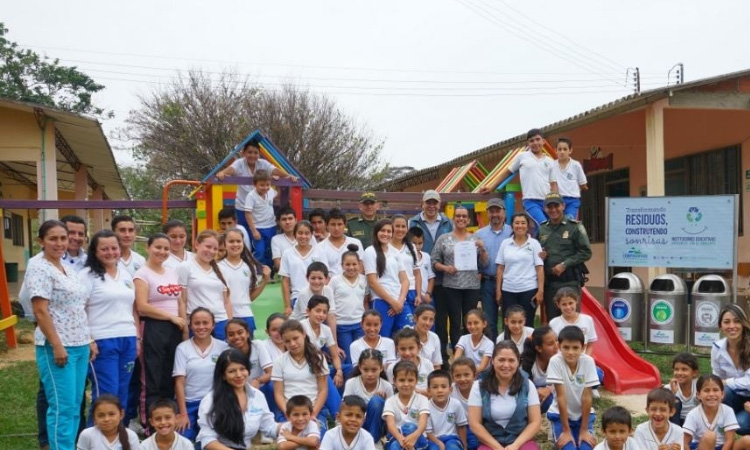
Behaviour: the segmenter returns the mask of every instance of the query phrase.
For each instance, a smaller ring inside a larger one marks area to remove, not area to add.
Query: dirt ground
[[[14,349],[8,349],[7,353],[0,354],[0,369],[19,361],[31,361],[35,360],[35,351],[33,343],[33,332],[27,331],[20,331],[17,337],[18,347]]]

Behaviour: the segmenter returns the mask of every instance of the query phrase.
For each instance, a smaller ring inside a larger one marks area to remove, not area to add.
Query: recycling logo
[[[667,325],[671,323],[674,319],[674,309],[673,305],[669,302],[665,300],[658,299],[653,302],[651,306],[651,317],[653,322],[658,325]]]

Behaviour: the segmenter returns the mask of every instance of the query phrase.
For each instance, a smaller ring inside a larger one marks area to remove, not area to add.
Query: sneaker
[[[260,440],[260,443],[266,445],[275,443],[275,440],[271,437],[264,435],[263,434]]]
[[[145,434],[145,431],[142,426],[140,422],[137,418],[132,418],[128,425],[128,428],[135,433],[140,436]]]

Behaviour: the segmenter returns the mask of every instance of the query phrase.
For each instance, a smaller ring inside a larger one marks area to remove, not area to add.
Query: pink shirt
[[[142,280],[146,282],[149,290],[148,301],[150,305],[160,310],[172,315],[177,315],[179,298],[182,288],[178,281],[178,276],[176,270],[172,268],[164,268],[165,272],[163,274],[159,274],[145,266],[136,271],[133,277],[134,280]]]

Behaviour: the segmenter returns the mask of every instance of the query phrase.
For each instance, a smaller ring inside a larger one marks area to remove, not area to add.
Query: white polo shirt
[[[146,266],[146,259],[141,255],[132,250],[131,251],[130,259],[126,260],[122,257],[120,258],[119,265],[125,269],[132,277],[140,268]]]
[[[262,196],[253,188],[246,197],[244,204],[244,212],[251,212],[255,226],[260,229],[271,228],[275,228],[276,222],[273,206],[273,201],[276,196],[276,191],[273,189],[269,189],[265,196]]]
[[[502,285],[502,290],[513,293],[530,291],[539,287],[537,276],[536,268],[544,265],[544,261],[539,257],[542,250],[540,243],[535,239],[529,236],[521,246],[517,245],[512,237],[502,241],[496,259],[496,264],[504,266]]]
[[[587,184],[587,179],[583,169],[580,163],[574,159],[570,159],[565,169],[561,168],[559,160],[553,161],[553,169],[558,188],[558,193],[564,197],[569,197],[580,198],[580,186]]]
[[[309,300],[315,295],[310,288],[308,284],[298,292],[297,301],[293,309],[291,316],[292,319],[300,321],[308,317],[307,312]],[[323,287],[321,295],[325,297],[329,300],[329,313],[336,313],[337,307],[334,297],[333,289],[329,284]]]
[[[382,415],[383,419],[387,416],[393,416],[395,421],[396,426],[400,427],[407,423],[418,425],[419,420],[421,415],[430,414],[428,399],[424,396],[415,392],[409,401],[405,404],[400,401],[398,395],[394,395],[386,400]]]
[[[210,346],[204,351],[201,351],[194,342],[192,338],[182,342],[177,347],[175,353],[174,365],[172,377],[185,376],[185,393],[186,401],[197,401],[202,399],[207,393],[211,391],[215,365],[221,353],[228,348],[228,344],[212,337]]]
[[[478,344],[474,345],[471,334],[466,334],[460,338],[455,347],[462,349],[465,357],[467,357],[474,361],[474,362],[478,368],[481,363],[483,358],[486,357],[491,358],[494,350],[494,344],[487,336],[483,336]]]
[[[443,363],[442,355],[441,350],[441,344],[437,334],[428,330],[427,341],[420,342],[422,346],[420,352],[420,356],[425,358],[432,362],[433,365],[442,365]]]
[[[318,334],[316,334],[312,327],[309,317],[300,321],[301,324],[307,336],[310,340],[319,350],[323,348],[330,348],[331,346],[336,344],[332,331],[328,325],[324,324],[320,324],[320,329]]]
[[[416,290],[415,281],[416,279],[414,271],[415,269],[419,269],[419,261],[415,261],[406,244],[402,244],[402,247],[400,249],[392,246],[397,253],[399,260],[404,268],[409,282],[409,290]],[[415,249],[415,256],[417,253]]]
[[[667,421],[668,427],[669,427],[666,434],[662,440],[659,440],[653,430],[650,421],[639,424],[636,428],[633,437],[637,446],[636,448],[643,450],[658,450],[658,445],[671,444],[684,444],[684,431],[680,426],[671,422]]]
[[[264,371],[268,368],[271,367],[276,359],[283,355],[284,351],[278,348],[270,339],[255,341],[253,342],[258,342],[259,356],[259,362],[261,367]]]
[[[376,347],[371,347],[364,341],[364,337],[361,337],[353,342],[350,347],[350,355],[353,366],[357,366],[359,358],[362,352],[367,349],[375,349],[380,351],[384,357],[384,365],[387,366],[393,363],[397,360],[394,341],[392,339],[385,337],[380,337]]]
[[[348,236],[344,236],[345,240],[339,247],[330,241],[330,234],[328,237],[319,243],[325,255],[330,274],[332,276],[343,273],[343,271],[341,263],[343,254],[348,251],[348,245],[354,244],[358,247],[357,253],[360,260],[364,257],[364,253],[361,242],[359,239]]]
[[[360,323],[365,310],[364,303],[365,294],[367,287],[366,279],[364,275],[358,274],[356,280],[352,283],[342,274],[333,276],[327,286],[332,290],[336,308],[335,312],[337,325],[351,325]]]
[[[406,271],[399,259],[397,250],[389,245],[389,251],[385,254],[386,258],[385,269],[382,275],[378,277],[379,284],[393,297],[398,299],[400,293],[401,287],[399,276],[399,272]],[[363,259],[365,274],[368,275],[373,274],[377,275],[377,254],[374,246],[370,246],[365,250]],[[377,296],[373,290],[373,297]]]
[[[581,355],[578,362],[575,373],[570,370],[562,355],[558,353],[551,358],[547,370],[547,384],[552,385],[562,384],[564,387],[568,411],[568,416],[570,420],[579,420],[582,414],[581,405],[581,400],[585,388],[590,388],[599,385],[598,377],[596,371],[596,367],[593,358],[585,354]],[[548,412],[555,414],[559,414],[559,407],[556,395]]]
[[[373,438],[364,428],[360,428],[357,434],[351,443],[347,444],[343,436],[341,426],[339,425],[329,430],[324,436],[319,447],[320,450],[375,450],[375,446]]]
[[[234,168],[234,176],[239,177],[252,177],[255,171],[262,170],[266,170],[271,175],[275,167],[271,163],[264,159],[260,158],[256,161],[254,172],[249,167],[247,161],[243,156],[233,162],[230,167]],[[238,185],[236,194],[235,207],[236,210],[244,211],[245,200],[251,189],[253,189],[253,185]]]
[[[543,200],[550,191],[550,183],[556,181],[554,172],[552,168],[554,161],[540,150],[541,157],[537,158],[531,150],[527,149],[514,159],[509,168],[513,172],[520,172],[523,199]]]
[[[436,405],[433,400],[429,400],[430,415],[426,431],[433,434],[438,437],[447,436],[458,436],[458,426],[468,426],[467,415],[459,401],[450,397],[446,405],[442,408]]]
[[[318,385],[317,380],[319,376],[329,376],[329,371],[328,366],[324,358],[320,355],[323,366],[323,373],[319,374],[312,373],[310,366],[305,359],[301,363],[297,363],[287,351],[274,361],[272,371],[271,380],[275,382],[284,382],[284,398],[289,399],[296,395],[302,395],[310,398],[314,405],[316,401],[318,393]]]
[[[561,330],[567,326],[576,326],[582,330],[585,338],[585,344],[596,342],[598,338],[597,335],[592,317],[586,314],[578,313],[578,317],[575,322],[568,322],[561,316],[556,317],[549,322],[550,328],[558,335],[560,334]]]
[[[199,307],[204,307],[212,312],[216,322],[227,320],[228,316],[224,302],[224,293],[227,289],[212,268],[205,270],[199,266],[195,260],[191,260],[180,264],[177,268],[178,280],[180,285],[186,290],[187,304],[187,313],[190,314],[195,309]]]
[[[428,388],[427,378],[434,370],[432,363],[427,359],[423,357],[418,357],[419,360],[417,382],[416,388],[424,390]],[[386,368],[386,376],[391,383],[395,383],[393,371],[394,367],[401,359],[400,358]]]
[[[123,337],[133,337],[137,336],[134,315],[135,290],[132,278],[129,273],[118,265],[118,271],[114,278],[105,272],[103,281],[97,274],[92,273],[90,268],[85,268],[77,274],[79,280],[86,290],[86,311],[91,337],[96,340]]]
[[[376,387],[371,391],[367,390],[363,383],[360,375],[346,381],[343,396],[352,395],[358,396],[368,402],[369,402],[372,397],[376,395],[380,395],[387,399],[394,395],[393,386],[385,380],[378,378]]]
[[[312,246],[306,254],[302,255],[296,247],[288,248],[282,255],[279,271],[279,276],[290,278],[291,295],[291,299],[298,298],[300,292],[307,284],[306,272],[309,265],[313,262],[321,262],[326,263],[324,254],[318,246]]]
[[[683,429],[684,433],[692,437],[692,442],[697,443],[706,432],[710,430],[716,431],[716,448],[721,447],[725,441],[724,433],[740,429],[734,411],[728,405],[720,404],[719,409],[713,421],[709,423],[702,407],[698,407],[692,410],[687,416],[683,425]]]
[[[272,259],[276,259],[281,258],[283,252],[290,248],[293,248],[296,244],[296,239],[289,239],[283,232],[272,237],[271,241]]]
[[[184,259],[177,258],[177,256],[170,252],[168,258],[163,262],[163,267],[168,268],[176,269],[181,264],[185,262],[191,261],[195,258],[195,254],[187,250],[184,250],[184,255],[185,255]]]
[[[226,259],[222,259],[217,264],[229,288],[233,313],[233,317],[253,317],[253,313],[251,305],[250,288],[252,281],[252,275],[253,269],[248,266],[243,260],[238,265],[234,265]]]

